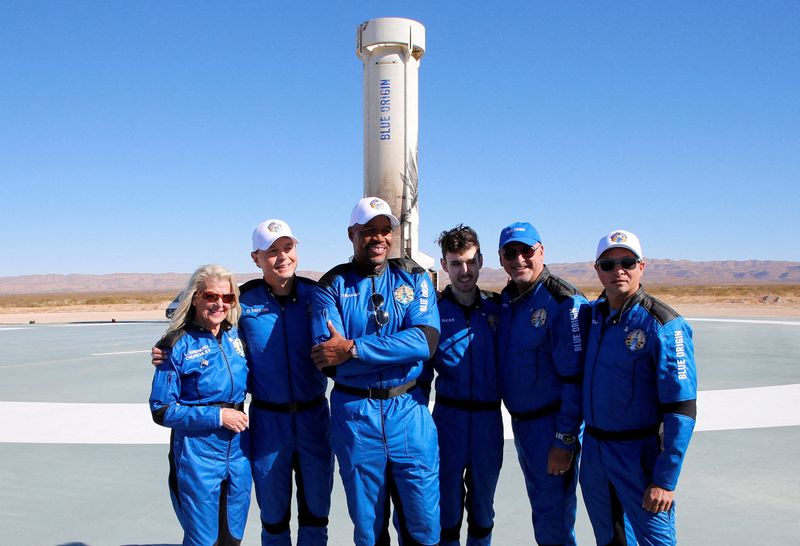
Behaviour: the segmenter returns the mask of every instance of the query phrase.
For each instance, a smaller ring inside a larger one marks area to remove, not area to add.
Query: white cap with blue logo
[[[625,248],[633,252],[639,259],[643,258],[641,246],[639,239],[636,235],[629,231],[617,229],[610,232],[601,238],[598,244],[596,254],[596,259],[599,259],[602,254],[606,251],[613,248]]]
[[[351,213],[349,226],[351,227],[357,224],[364,225],[376,217],[381,215],[385,216],[390,220],[392,228],[397,228],[400,224],[399,220],[392,214],[389,204],[381,198],[375,197],[364,197],[358,201]]]
[[[288,224],[280,219],[268,219],[258,225],[255,229],[252,236],[253,247],[253,251],[266,250],[270,248],[275,241],[282,237],[288,237],[292,239],[297,243],[299,242],[294,236]]]

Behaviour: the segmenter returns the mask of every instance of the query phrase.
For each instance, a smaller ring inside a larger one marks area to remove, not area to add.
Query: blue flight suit
[[[501,394],[505,405],[511,415],[515,443],[532,509],[532,519],[536,541],[541,545],[575,545],[574,524],[577,504],[576,495],[579,442],[564,443],[556,434],[578,438],[581,425],[580,379],[586,328],[590,312],[587,300],[574,286],[551,274],[546,266],[533,285],[521,294],[512,282],[503,289],[498,339]],[[551,446],[574,451],[573,463],[565,474],[555,477],[547,473],[547,458]]]
[[[221,325],[219,337],[215,337],[210,331],[193,324],[163,337],[156,346],[167,352],[166,358],[155,370],[149,404],[155,423],[172,429],[169,458],[170,463],[169,486],[174,509],[184,531],[183,545],[187,546],[238,545],[242,539],[250,502],[251,472],[247,454],[249,443],[247,431],[240,434],[223,427],[221,423],[221,408],[235,408],[242,411],[246,391],[247,366],[244,347],[235,330],[226,322]]]
[[[433,414],[439,436],[440,469],[441,546],[458,546],[465,506],[467,511],[468,531],[467,546],[488,546],[491,542],[494,515],[493,502],[503,458],[503,428],[497,367],[496,344],[499,298],[498,294],[481,292],[477,289],[474,303],[468,307],[458,304],[449,285],[438,300],[441,329],[437,352],[426,364],[419,383],[430,385],[434,369],[438,372],[435,384],[436,398]]]
[[[391,259],[378,275],[370,275],[356,263],[343,264],[332,269],[319,282],[313,302],[312,328],[315,344],[329,339],[328,320],[344,338],[355,340],[358,356],[337,366],[324,368],[333,377],[335,385],[331,395],[332,445],[339,462],[340,474],[346,491],[349,512],[354,524],[354,542],[358,545],[388,544],[389,492],[392,496],[399,521],[403,544],[437,544],[440,536],[437,433],[423,391],[415,386],[425,361],[434,354],[438,338],[439,320],[435,294],[427,273],[411,260]],[[378,314],[388,311],[388,323],[378,324]]]
[[[649,295],[641,288],[625,302],[619,313],[611,313],[604,295],[593,304],[592,321],[587,344],[583,391],[583,404],[586,427],[584,450],[580,478],[583,495],[598,544],[625,544],[621,531],[623,511],[641,545],[675,545],[675,505],[667,512],[652,513],[642,509],[643,493],[652,483],[667,490],[675,490],[683,460],[694,428],[696,415],[696,372],[691,328],[681,316],[668,306]]]
[[[301,546],[318,546],[327,544],[334,462],[330,442],[330,413],[325,395],[327,380],[311,360],[311,333],[310,324],[311,300],[316,283],[312,280],[295,276],[290,295],[283,297],[274,295],[263,278],[249,281],[240,288],[242,313],[239,325],[242,336],[246,342],[250,372],[248,383],[252,399],[250,409],[251,457],[256,496],[260,508],[262,525],[261,541],[263,546],[286,546],[291,544],[290,527],[293,471],[297,488],[298,521],[297,544]]]

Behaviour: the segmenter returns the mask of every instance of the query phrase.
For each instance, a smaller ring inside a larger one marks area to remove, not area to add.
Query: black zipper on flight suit
[[[229,398],[233,403],[237,403],[233,400],[234,388],[234,381],[230,364],[221,342],[216,336],[212,334],[219,347],[221,353],[226,364],[230,379],[230,394]],[[231,455],[232,443],[234,435],[233,431],[228,431],[232,433],[229,435],[226,462],[226,467],[230,460]],[[219,411],[222,412],[222,407]]]
[[[380,406],[381,427],[384,449],[388,457],[388,446],[385,422],[385,413],[384,400],[379,400]],[[377,333],[381,332],[382,325],[377,322],[377,309],[372,309],[375,314],[374,319],[376,323]],[[372,294],[377,294],[376,288],[375,276],[371,276],[372,290]],[[379,380],[379,384],[383,387],[383,371],[378,372]],[[388,300],[383,304],[388,307]],[[370,304],[372,299],[372,295],[370,296]]]
[[[292,402],[295,400],[293,385],[293,379],[291,361],[289,352],[288,333],[285,312],[285,301],[279,301],[279,305],[283,334],[284,353],[286,362],[289,391],[289,401]],[[294,412],[290,413],[291,418],[292,432],[296,442],[297,436],[295,414]],[[285,297],[288,298],[292,296],[290,295]]]
[[[474,372],[475,374],[473,344],[471,338],[471,316],[473,311],[472,307],[464,309],[466,321],[467,337],[467,349],[469,357],[469,399],[474,401],[474,385],[475,381]],[[468,411],[468,433],[467,445],[471,447],[472,445],[472,440],[471,435],[473,423],[473,411]]]
[[[513,327],[515,324],[515,318],[517,310],[517,306],[511,299],[507,304],[511,310],[511,316],[509,321],[508,330],[508,335],[504,337],[506,337],[504,346],[505,352],[505,360],[510,360],[510,350],[509,350],[512,337],[513,337],[512,333]]]
[[[597,342],[597,347],[592,364],[591,393],[591,404],[592,418],[597,428],[600,428],[595,419],[596,409],[595,402],[596,398],[595,394],[595,381],[598,357],[601,351],[601,347],[608,325],[615,326],[621,321],[622,309],[613,317],[609,317],[605,316],[601,308],[599,313],[600,317],[599,323],[600,329]],[[609,315],[610,313],[610,306],[609,309]]]

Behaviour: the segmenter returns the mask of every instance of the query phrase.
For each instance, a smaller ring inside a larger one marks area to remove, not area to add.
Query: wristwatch
[[[556,432],[555,438],[559,440],[566,445],[571,445],[575,443],[577,439],[575,435],[568,433],[564,433]]]
[[[358,354],[357,347],[355,342],[354,341],[349,351],[352,359],[358,359]]]

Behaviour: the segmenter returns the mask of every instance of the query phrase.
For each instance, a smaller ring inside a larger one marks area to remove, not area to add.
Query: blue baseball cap
[[[515,222],[502,229],[499,240],[499,249],[502,249],[506,244],[517,242],[531,246],[541,242],[541,239],[537,230],[529,222]]]

